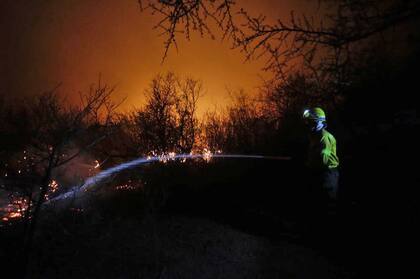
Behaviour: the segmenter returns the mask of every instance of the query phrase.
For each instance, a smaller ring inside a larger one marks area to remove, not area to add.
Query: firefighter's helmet
[[[303,114],[303,118],[306,120],[319,121],[326,121],[326,115],[322,108],[316,107],[314,108],[306,109]]]

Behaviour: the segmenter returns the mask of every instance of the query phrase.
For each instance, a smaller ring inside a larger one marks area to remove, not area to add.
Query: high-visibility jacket
[[[339,165],[339,159],[336,152],[336,141],[333,135],[326,130],[327,129],[323,129],[319,132],[313,133],[310,136],[309,148],[308,152],[307,165],[310,168],[315,170],[330,169],[336,169]]]

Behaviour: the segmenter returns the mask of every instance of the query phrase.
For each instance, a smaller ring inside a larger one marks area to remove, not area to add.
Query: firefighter
[[[306,109],[303,114],[303,118],[306,125],[309,130],[309,146],[307,156],[306,165],[310,174],[311,183],[317,193],[320,193],[321,197],[326,199],[326,204],[330,207],[335,207],[337,198],[339,173],[338,168],[339,164],[339,160],[336,149],[336,140],[332,134],[326,130],[327,125],[325,112],[319,107],[308,109]]]

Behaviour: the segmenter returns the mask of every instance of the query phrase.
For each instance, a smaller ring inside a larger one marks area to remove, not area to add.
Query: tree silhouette
[[[154,14],[159,14],[161,18],[155,27],[162,30],[167,37],[165,45],[165,58],[170,47],[176,44],[177,34],[183,33],[189,40],[191,31],[196,31],[203,35],[214,37],[214,30],[210,27],[213,22],[222,30],[223,38],[228,37],[233,38],[233,46],[242,49],[249,58],[261,51],[269,54],[268,68],[277,68],[283,66],[290,59],[303,56],[313,56],[313,52],[320,46],[325,46],[335,48],[346,48],[351,44],[371,37],[379,33],[416,18],[420,15],[420,4],[414,0],[401,1],[393,0],[382,1],[378,0],[369,1],[351,0],[329,0],[319,1],[319,5],[326,11],[322,18],[316,19],[312,16],[303,15],[299,16],[292,12],[288,21],[277,19],[273,24],[268,22],[267,18],[263,15],[253,16],[242,8],[238,10],[232,10],[238,5],[235,1],[227,0],[170,0],[166,1],[150,0],[139,0],[141,10],[149,10]]]
[[[311,76],[326,88],[325,92],[333,103],[351,82],[352,74],[357,67],[356,63],[371,53],[380,50],[383,44],[372,42],[380,41],[383,35],[398,30],[406,29],[406,25],[418,21],[420,13],[420,1],[412,0],[401,1],[397,0],[374,0],[370,1],[350,0],[320,0],[318,10],[323,12],[318,16],[310,15],[297,15],[292,11],[289,20],[279,19],[272,20],[263,15],[253,15],[251,11],[247,11],[240,6],[240,1],[222,0],[170,0],[166,1],[150,0],[139,0],[141,9],[158,15],[159,20],[155,27],[161,31],[166,37],[163,59],[165,59],[171,46],[176,46],[178,37],[183,34],[189,41],[191,32],[197,32],[202,36],[209,36],[214,39],[216,33],[221,31],[223,39],[230,39],[233,48],[240,49],[247,59],[264,57],[266,63],[264,69],[274,73],[274,80],[283,80],[291,73],[298,71]]]
[[[23,217],[25,221],[25,228],[23,246],[22,272],[24,272],[28,261],[37,224],[41,214],[42,205],[45,201],[51,185],[54,170],[72,161],[83,153],[88,151],[112,133],[112,116],[118,105],[110,101],[110,97],[114,89],[99,82],[97,87],[91,87],[89,92],[85,95],[81,94],[81,103],[77,106],[69,106],[59,98],[57,92],[57,87],[36,97],[28,102],[15,103],[15,107],[11,109],[8,117],[2,122],[8,129],[2,132],[4,137],[23,138],[16,143],[14,148],[9,149],[10,154],[2,159],[9,163],[8,168],[14,175],[9,177],[5,183],[13,191],[19,193],[21,197],[25,199],[25,213]],[[23,157],[24,163],[16,165],[12,162],[15,157]],[[18,122],[24,125],[14,125]],[[13,166],[20,168],[13,170]]]
[[[191,152],[198,135],[198,122],[196,113],[197,103],[201,93],[202,87],[200,82],[191,78],[181,79],[173,73],[169,72],[164,75],[157,75],[152,81],[148,90],[146,91],[147,97],[146,105],[138,111],[134,113],[133,119],[139,143],[142,147],[144,154],[153,151],[160,153],[172,151],[177,152]]]

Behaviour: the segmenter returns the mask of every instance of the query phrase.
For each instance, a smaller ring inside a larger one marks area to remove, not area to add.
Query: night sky
[[[90,84],[97,82],[100,73],[104,82],[117,86],[116,98],[128,97],[121,109],[125,111],[141,104],[144,99],[143,93],[149,82],[157,73],[171,70],[182,76],[188,75],[203,81],[205,94],[199,105],[199,113],[223,104],[230,99],[226,87],[235,90],[242,88],[249,93],[253,93],[264,78],[268,78],[269,74],[261,71],[263,59],[244,63],[244,55],[235,50],[230,50],[230,42],[220,42],[220,35],[215,41],[208,38],[201,38],[195,33],[190,43],[180,36],[179,41],[179,50],[172,48],[166,61],[161,64],[164,51],[163,42],[166,37],[158,37],[159,31],[152,28],[160,18],[151,16],[148,12],[141,13],[137,0],[102,0],[63,0],[59,1],[47,0],[30,1],[18,0],[5,0],[0,5],[0,32],[2,40],[0,51],[0,71],[1,85],[0,94],[27,96],[51,89],[62,81],[60,92],[71,102],[78,100],[78,91],[86,91]],[[297,12],[308,11],[311,5],[305,0],[268,0],[260,1],[242,0],[237,3],[255,15],[262,13],[273,19],[280,17],[287,19],[292,9]]]

